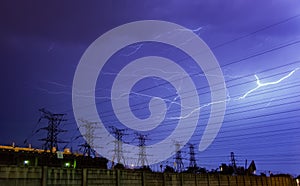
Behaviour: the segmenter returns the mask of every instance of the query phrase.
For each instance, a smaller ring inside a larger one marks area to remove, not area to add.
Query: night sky
[[[115,115],[110,98],[112,81],[121,70],[132,61],[145,56],[161,56],[169,59],[181,66],[194,82],[201,105],[192,106],[200,111],[197,127],[188,142],[195,145],[196,149],[197,164],[208,169],[216,169],[222,163],[230,163],[230,152],[235,152],[238,166],[244,166],[245,160],[256,162],[257,172],[289,173],[293,175],[299,174],[300,160],[300,79],[300,1],[271,0],[267,1],[252,0],[238,1],[211,1],[197,0],[181,1],[177,0],[161,1],[152,0],[142,1],[113,0],[109,1],[0,1],[0,44],[1,80],[0,145],[11,145],[14,141],[17,146],[24,146],[25,139],[35,147],[42,148],[42,143],[37,139],[45,137],[45,131],[36,131],[48,124],[44,119],[40,124],[36,124],[41,115],[38,109],[45,108],[54,113],[65,113],[67,120],[60,126],[69,131],[58,136],[69,143],[60,145],[70,147],[76,152],[83,141],[76,123],[72,103],[72,85],[77,66],[86,50],[97,38],[114,28],[130,22],[148,20],[158,20],[171,22],[191,30],[205,42],[216,57],[224,76],[226,87],[226,110],[222,126],[217,136],[209,147],[201,152],[197,150],[211,111],[211,98],[207,78],[202,71],[188,55],[177,48],[163,43],[147,42],[140,42],[122,48],[109,59],[99,75],[95,89],[95,100],[98,112],[106,130],[111,126],[126,128]],[[163,79],[154,76],[141,79],[133,86],[129,95],[129,104],[133,115],[142,120],[151,116],[148,106],[151,98],[160,96],[168,109],[162,124],[150,130],[141,132],[148,135],[147,145],[155,144],[169,136],[176,127],[180,114],[181,103],[190,96],[177,97],[177,91],[172,84]],[[128,129],[124,140],[129,144],[138,145],[133,129]],[[188,144],[181,144],[185,166],[188,166]],[[184,129],[178,139],[179,144],[187,136]],[[174,156],[170,156],[164,164],[173,165]],[[180,89],[188,91],[183,82]],[[135,70],[137,74],[144,69],[139,68]],[[94,134],[99,138],[107,138],[99,134]],[[175,150],[175,144],[170,143],[169,146]],[[119,42],[117,37],[110,42]],[[182,77],[182,74],[174,73],[175,76]],[[153,152],[149,149],[149,158]],[[82,105],[83,109],[90,105]],[[207,76],[215,76],[208,73]],[[103,151],[107,149],[98,148]]]

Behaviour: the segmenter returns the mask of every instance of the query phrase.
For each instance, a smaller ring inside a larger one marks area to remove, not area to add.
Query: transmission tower
[[[175,148],[176,152],[175,161],[175,168],[176,172],[180,172],[184,169],[184,165],[182,161],[182,151],[180,149],[180,144],[177,142],[175,142]]]
[[[193,167],[193,168],[197,167],[196,159],[195,156],[194,145],[193,144],[189,144],[189,152],[190,158],[189,162],[190,160],[189,167]]]
[[[115,145],[114,150],[114,154],[112,160],[112,165],[114,166],[115,159],[116,159],[118,164],[122,164],[121,161],[122,159],[123,161],[123,165],[125,165],[125,159],[123,155],[122,143],[123,137],[126,134],[124,133],[126,129],[119,129],[113,126],[110,126],[110,128],[116,139],[114,142]]]
[[[96,153],[94,149],[95,148],[94,143],[95,136],[94,133],[95,130],[97,125],[100,123],[96,122],[90,122],[86,120],[80,119],[79,120],[83,123],[79,126],[82,127],[85,129],[85,133],[81,135],[85,138],[85,143],[80,145],[82,148],[83,146],[83,154],[88,156],[89,158],[92,154],[95,158],[96,154]]]
[[[231,152],[231,163],[234,170],[234,172],[236,172],[237,166],[236,165],[236,161],[235,157],[234,152]]]
[[[41,112],[41,116],[39,119],[38,123],[41,122],[42,119],[44,119],[48,120],[48,126],[46,127],[40,128],[40,130],[46,130],[47,132],[47,137],[39,140],[46,142],[43,144],[45,150],[50,150],[50,152],[54,153],[57,149],[58,151],[58,143],[66,143],[63,141],[59,141],[58,139],[58,135],[62,132],[66,132],[66,130],[64,130],[60,129],[60,125],[62,121],[66,121],[66,119],[64,119],[65,114],[53,114],[52,112],[48,111],[44,108],[38,110]]]
[[[146,143],[147,135],[143,135],[143,134],[136,133],[137,138],[139,141],[138,148],[139,146],[139,155],[138,153],[139,157],[138,160],[137,165],[141,165],[143,167],[147,165],[148,165],[148,163],[146,151]]]

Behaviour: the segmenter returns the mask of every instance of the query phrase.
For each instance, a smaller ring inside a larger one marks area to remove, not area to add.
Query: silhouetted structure
[[[175,171],[173,167],[167,165],[164,171],[166,173],[174,173]]]
[[[58,143],[66,143],[63,141],[58,140],[58,135],[62,132],[66,132],[66,130],[64,130],[60,129],[60,125],[62,121],[66,121],[66,119],[64,119],[65,114],[53,114],[52,112],[48,111],[44,108],[38,110],[41,112],[41,116],[38,122],[39,124],[43,118],[44,119],[48,120],[48,125],[47,127],[39,128],[42,130],[46,130],[47,132],[47,137],[45,138],[40,139],[40,140],[45,142],[43,146],[45,150],[50,150],[50,152],[54,153],[57,149],[58,151]]]
[[[234,152],[231,152],[231,164],[233,168],[235,174],[237,172],[237,168],[236,163]]]
[[[82,127],[85,129],[85,133],[81,135],[84,137],[85,141],[85,143],[80,145],[82,148],[83,146],[83,154],[88,156],[89,158],[91,155],[95,157],[96,155],[96,153],[94,149],[94,141],[95,137],[94,132],[98,123],[99,122],[90,122],[86,120],[81,119],[82,124],[79,126]]]
[[[256,168],[256,166],[254,160],[252,160],[247,170],[247,174],[255,174]]]
[[[175,168],[176,172],[182,172],[183,168],[184,170],[184,165],[182,161],[182,153],[181,155],[182,151],[180,149],[180,144],[177,142],[175,142],[176,155],[175,158]]]
[[[189,152],[190,158],[189,167],[197,167],[197,165],[195,155],[194,145],[193,144],[189,144]]]
[[[123,144],[123,138],[125,130],[126,129],[119,129],[113,126],[110,126],[110,128],[116,139],[114,142],[115,146],[114,150],[114,154],[112,160],[112,167],[114,167],[115,159],[117,159],[117,164],[124,164],[125,166],[125,159],[123,155],[122,142]],[[123,160],[123,162],[120,161]]]
[[[139,156],[137,165],[141,165],[142,167],[146,167],[148,164],[147,156],[146,151],[146,143],[147,135],[143,135],[143,134],[136,133],[137,137],[138,141],[139,139],[139,145],[138,143],[139,148],[139,152],[138,156]]]

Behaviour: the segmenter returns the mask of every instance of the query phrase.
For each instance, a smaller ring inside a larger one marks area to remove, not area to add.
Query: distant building
[[[63,151],[55,151],[36,149],[29,147],[29,148],[10,146],[0,146],[0,165],[6,165],[29,166],[43,166],[56,167],[79,168],[85,168],[90,167],[103,169],[107,169],[107,165],[108,161],[106,158],[98,157],[93,157],[95,158],[84,156],[83,154],[73,153],[70,152],[70,149],[66,149],[62,152]]]

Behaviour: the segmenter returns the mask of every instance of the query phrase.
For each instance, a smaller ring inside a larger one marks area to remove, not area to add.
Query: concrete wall
[[[184,173],[180,174],[168,173],[156,173],[142,172],[127,170],[111,170],[89,169],[70,169],[64,168],[42,167],[27,167],[5,166],[0,166],[0,186],[136,186],[212,186],[296,186],[295,182],[292,178],[284,177],[269,177],[247,176],[232,176],[213,174],[190,174]]]

